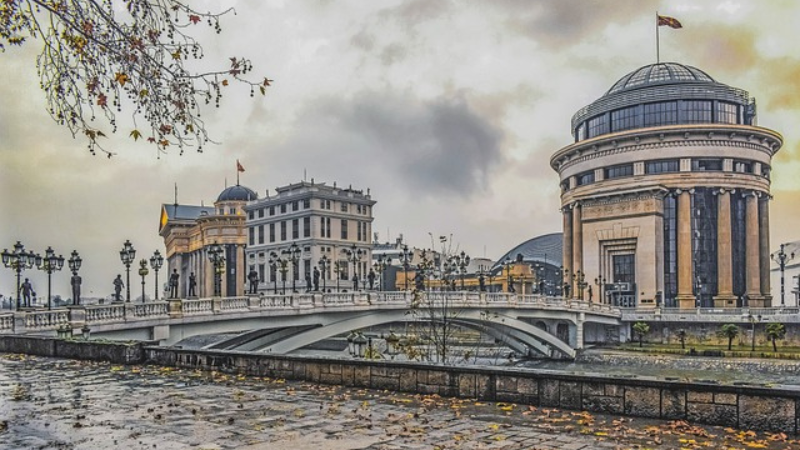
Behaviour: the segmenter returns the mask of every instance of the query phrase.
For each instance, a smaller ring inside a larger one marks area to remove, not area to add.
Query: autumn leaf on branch
[[[234,9],[215,13],[195,11],[189,4],[174,0],[124,0],[125,11],[120,13],[117,0],[0,0],[0,54],[9,46],[39,41],[43,47],[36,63],[49,114],[58,124],[66,126],[75,137],[82,135],[87,139],[90,152],[102,151],[110,155],[97,141],[100,131],[95,121],[103,119],[114,133],[119,126],[117,114],[128,111],[134,124],[144,120],[147,126],[135,126],[130,135],[135,141],[147,134],[145,142],[154,144],[160,153],[173,145],[182,154],[185,148],[203,149],[211,140],[201,117],[202,106],[212,104],[218,108],[223,94],[221,86],[238,83],[250,88],[251,97],[256,86],[264,94],[271,81],[266,77],[251,81],[245,77],[252,71],[252,63],[245,57],[230,57],[230,66],[204,72],[194,72],[186,67],[187,61],[204,59],[205,55],[202,45],[186,30],[205,21],[215,33],[221,33],[220,19]]]

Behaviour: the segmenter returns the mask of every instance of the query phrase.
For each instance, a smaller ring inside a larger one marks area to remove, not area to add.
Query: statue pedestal
[[[170,318],[178,318],[183,317],[182,306],[182,300],[178,299],[168,299],[168,312]]]
[[[714,308],[735,308],[737,305],[737,297],[731,294],[727,295],[718,295],[714,297]]]

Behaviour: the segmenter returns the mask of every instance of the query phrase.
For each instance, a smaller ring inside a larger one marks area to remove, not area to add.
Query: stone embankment
[[[761,360],[755,359],[743,359],[700,357],[690,357],[667,355],[629,354],[631,353],[590,351],[579,354],[575,361],[576,363],[591,364],[619,367],[642,367],[667,369],[690,370],[719,371],[756,372],[789,375],[800,375],[800,361],[765,359]]]

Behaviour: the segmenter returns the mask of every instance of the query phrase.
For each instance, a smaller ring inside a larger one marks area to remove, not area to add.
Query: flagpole
[[[656,19],[655,24],[656,32],[656,36],[657,58],[657,64],[660,63],[660,52],[659,25],[659,21],[658,19],[659,15],[657,11],[656,13]]]
[[[240,170],[239,172],[239,161],[237,160],[236,174],[237,176],[237,186],[241,185],[240,184],[239,177]]]

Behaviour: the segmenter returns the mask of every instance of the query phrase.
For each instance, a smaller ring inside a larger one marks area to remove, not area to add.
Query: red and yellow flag
[[[660,26],[668,26],[674,29],[678,29],[682,28],[682,24],[676,19],[672,17],[659,15],[657,17],[658,22],[657,25]]]
[[[237,167],[237,171],[240,172],[245,172],[245,170],[244,168],[240,163],[238,159],[236,162]]]

